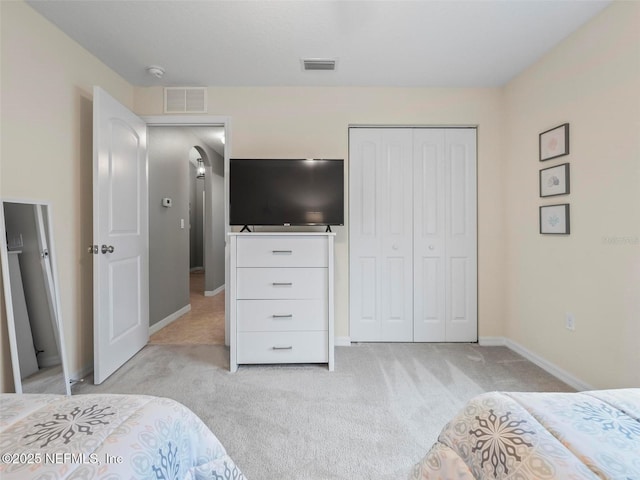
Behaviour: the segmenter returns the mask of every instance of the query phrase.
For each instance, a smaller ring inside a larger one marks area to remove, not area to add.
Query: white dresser
[[[334,356],[333,253],[334,233],[231,233],[230,301],[230,371],[235,372],[239,364],[315,363],[327,363],[330,371],[334,369]]]

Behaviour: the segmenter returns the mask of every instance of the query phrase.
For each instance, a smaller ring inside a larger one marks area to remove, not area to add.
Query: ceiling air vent
[[[207,91],[205,87],[165,87],[164,92],[164,113],[207,113]]]
[[[304,71],[325,71],[329,70],[331,71],[335,70],[336,66],[336,61],[333,59],[302,59],[303,67]]]

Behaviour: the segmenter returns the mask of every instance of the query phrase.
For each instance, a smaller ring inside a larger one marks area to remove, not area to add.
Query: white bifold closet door
[[[410,129],[350,129],[350,243],[350,297],[351,338],[355,341],[387,341],[404,342],[413,340],[413,266],[412,233],[413,229],[412,162],[412,133]]]
[[[354,128],[350,130],[350,334],[352,341],[477,342],[476,130],[471,128]]]

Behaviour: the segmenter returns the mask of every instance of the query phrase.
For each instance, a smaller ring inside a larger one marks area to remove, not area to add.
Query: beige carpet
[[[423,457],[446,423],[472,396],[488,391],[571,391],[569,387],[505,347],[482,347],[472,344],[362,344],[349,347],[337,347],[335,372],[328,372],[324,365],[242,366],[236,373],[229,373],[229,349],[223,346],[148,345],[101,385],[92,385],[90,380],[74,388],[74,393],[131,393],[171,397],[192,409],[212,430],[249,480],[402,480],[407,478],[413,465]]]
[[[191,310],[180,318],[150,337],[149,344],[164,345],[224,345],[224,329],[225,295],[224,291],[212,297],[204,297],[204,271],[190,273],[190,298]]]

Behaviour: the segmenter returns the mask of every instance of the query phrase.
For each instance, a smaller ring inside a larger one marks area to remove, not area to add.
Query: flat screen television
[[[344,173],[342,159],[231,159],[229,179],[230,225],[262,226],[291,225],[344,225]]]

